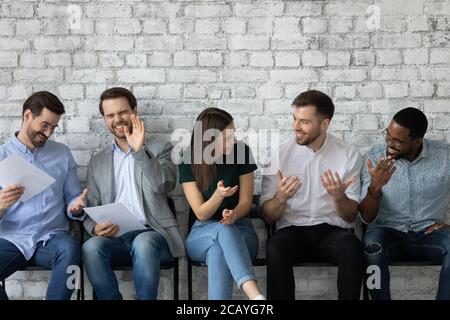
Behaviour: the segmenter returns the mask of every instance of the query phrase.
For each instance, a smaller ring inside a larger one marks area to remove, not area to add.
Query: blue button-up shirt
[[[450,145],[444,142],[424,139],[421,153],[411,162],[405,159],[396,159],[396,170],[387,184],[383,187],[379,211],[377,216],[370,226],[387,226],[404,232],[411,231],[418,232],[439,221],[445,222],[449,200],[450,180]],[[367,156],[375,165],[380,157],[386,157],[386,145],[380,145],[370,150]],[[361,175],[362,189],[361,200],[366,196],[371,179],[367,169],[367,162],[366,160]]]
[[[22,253],[28,261],[33,255],[38,242],[48,240],[56,233],[69,231],[69,223],[66,212],[70,218],[74,218],[68,211],[69,205],[81,195],[80,182],[77,175],[77,166],[68,147],[58,142],[48,141],[42,146],[32,152],[14,135],[8,142],[0,146],[0,161],[12,154],[17,154],[36,167],[53,177],[56,181],[43,191],[24,202],[19,201],[5,211],[0,221],[0,237],[13,243]]]

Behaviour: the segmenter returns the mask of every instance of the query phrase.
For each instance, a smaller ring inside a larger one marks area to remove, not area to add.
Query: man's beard
[[[296,141],[298,145],[300,145],[307,146],[312,144],[320,135],[320,130],[316,131],[318,132],[314,132],[310,133],[309,137],[305,140],[299,140],[297,136],[296,137]]]
[[[41,146],[45,144],[45,143],[48,139],[48,137],[44,134],[42,132],[36,131],[35,132],[32,128],[28,129],[26,133],[28,138],[35,148],[41,147]]]

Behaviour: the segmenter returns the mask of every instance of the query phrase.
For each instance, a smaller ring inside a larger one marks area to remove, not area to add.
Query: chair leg
[[[77,292],[77,296],[76,300],[79,301],[81,300],[81,271],[82,273],[81,269],[81,267],[80,270],[79,279],[77,279],[77,283],[76,284],[80,286],[80,287],[75,289]]]
[[[363,280],[363,300],[365,301],[370,300],[369,297],[369,292],[368,290],[366,280],[367,282],[367,276],[365,276]]]
[[[192,266],[190,258],[189,257],[187,258],[188,264],[188,300],[192,300]]]
[[[174,259],[174,263],[173,278],[174,284],[173,288],[174,292],[173,294],[174,296],[174,300],[178,300],[179,298],[179,262],[178,258],[176,258]]]
[[[84,268],[82,264],[80,266],[80,288],[78,290],[77,296],[77,300],[85,300],[84,289]]]

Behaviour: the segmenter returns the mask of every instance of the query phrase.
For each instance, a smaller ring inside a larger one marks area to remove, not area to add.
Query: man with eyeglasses
[[[73,291],[67,284],[68,278],[73,274],[68,272],[68,266],[78,266],[80,262],[80,243],[69,231],[69,221],[66,216],[72,219],[83,219],[83,208],[87,195],[87,189],[82,194],[77,173],[77,166],[68,147],[60,143],[48,140],[57,128],[61,115],[65,112],[64,107],[60,100],[50,92],[41,91],[33,94],[24,102],[22,114],[22,125],[20,131],[16,132],[9,141],[0,146],[0,161],[13,154],[18,155],[31,164],[54,178],[55,182],[42,192],[25,201],[18,201],[24,192],[24,187],[19,184],[1,186],[0,195],[0,280],[4,280],[18,270],[22,269],[28,265],[34,265],[51,269],[52,273],[45,298],[51,300],[63,300],[70,299]],[[0,286],[0,300],[8,299],[5,289]]]
[[[373,148],[368,153],[366,163],[361,174],[362,192],[359,210],[363,222],[368,225],[364,238],[364,247],[367,265],[379,267],[381,281],[372,283],[369,290],[373,299],[390,299],[390,280],[388,261],[411,260],[424,260],[442,263],[438,289],[436,299],[450,299],[450,226],[445,223],[449,197],[450,179],[450,146],[444,142],[424,139],[428,124],[427,118],[420,110],[413,108],[406,108],[395,114],[387,129],[383,132],[386,143]]]

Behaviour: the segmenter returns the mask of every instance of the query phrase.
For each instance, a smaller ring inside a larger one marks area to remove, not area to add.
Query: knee
[[[56,255],[58,259],[61,259],[65,261],[70,264],[79,264],[81,259],[81,255],[80,244],[78,240],[74,238],[73,239],[69,238],[66,239],[68,240],[65,240],[59,245],[57,254]]]
[[[383,234],[382,230],[380,230],[376,229],[372,230],[369,229],[365,234],[363,238],[363,242],[364,252],[366,256],[368,256],[380,254],[383,252]]]
[[[267,244],[267,249],[266,256],[267,254],[267,259],[271,261],[281,261],[290,255],[287,249],[289,247],[283,242],[285,241],[281,241],[274,236],[274,237],[270,238]]]
[[[365,257],[371,258],[371,257],[379,255],[383,253],[383,246],[379,243],[370,243],[364,246],[364,254],[367,256]]]
[[[358,261],[362,263],[364,262],[363,246],[361,242],[357,237],[352,234],[348,234],[344,235],[342,239],[339,240],[340,249],[340,255],[346,259],[349,260],[354,261]]]
[[[354,253],[362,253],[363,251],[363,246],[361,242],[354,234],[350,233],[346,234],[345,234],[339,242],[340,242],[344,250],[347,251]]]
[[[226,224],[218,223],[216,227],[217,227],[217,231],[218,237],[222,237],[225,236],[225,237],[229,236],[236,237],[239,232],[238,228],[233,224],[228,225]]]
[[[97,256],[101,253],[104,241],[105,240],[101,237],[97,236],[91,238],[84,243],[82,247],[82,255],[83,261],[87,261],[93,257]]]
[[[157,256],[160,251],[160,241],[162,240],[157,237],[160,235],[155,232],[144,232],[137,236],[134,240],[132,244],[131,251],[133,255],[137,255],[142,256],[144,255],[149,256]]]

